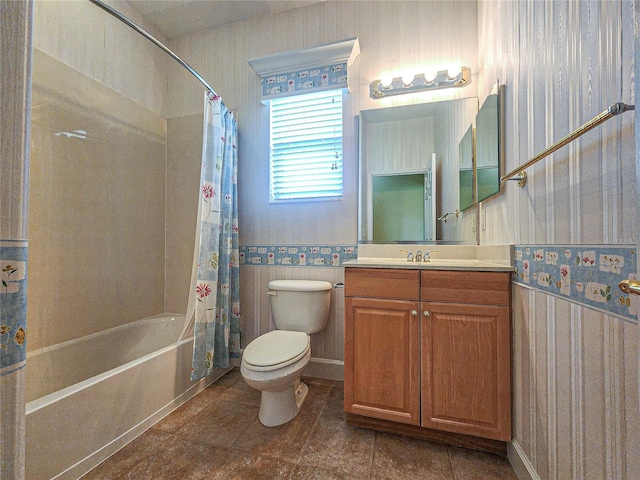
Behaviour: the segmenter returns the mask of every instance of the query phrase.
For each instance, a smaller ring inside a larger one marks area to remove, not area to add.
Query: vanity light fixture
[[[460,71],[454,72],[447,70],[442,70],[435,73],[421,73],[414,75],[412,80],[405,75],[391,79],[383,77],[370,83],[370,97],[375,99],[402,94],[453,87],[464,87],[470,83],[471,75],[470,67],[460,67]]]

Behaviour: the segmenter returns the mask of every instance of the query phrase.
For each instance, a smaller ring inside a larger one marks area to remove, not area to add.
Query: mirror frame
[[[478,204],[501,193],[502,187],[500,180],[500,176],[504,169],[503,152],[504,130],[503,126],[504,118],[503,111],[504,105],[503,96],[504,86],[497,82],[491,92],[484,101],[477,114],[475,123],[476,129],[475,137],[474,174],[475,202]],[[484,165],[489,165],[491,169],[497,169],[496,183],[490,191],[484,194],[480,181],[480,172],[485,169]],[[487,162],[483,157],[489,149],[490,156],[495,156],[495,161]],[[488,118],[489,124],[485,123],[485,116],[495,109],[495,117]],[[495,100],[495,108],[491,105]],[[483,149],[483,145],[489,146]],[[495,147],[495,152],[491,151]]]

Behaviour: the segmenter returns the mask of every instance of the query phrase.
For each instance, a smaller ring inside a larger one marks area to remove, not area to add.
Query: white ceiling
[[[138,12],[168,38],[176,37],[209,28],[248,19],[253,17],[278,13],[289,10],[320,2],[325,0],[127,0],[128,4]]]

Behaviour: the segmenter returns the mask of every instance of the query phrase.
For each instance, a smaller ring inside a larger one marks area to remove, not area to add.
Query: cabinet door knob
[[[413,315],[414,317],[418,315],[417,311],[415,310],[413,310],[410,312],[412,317]]]
[[[428,311],[424,311],[423,313],[425,317],[429,317],[430,316],[430,312]]]

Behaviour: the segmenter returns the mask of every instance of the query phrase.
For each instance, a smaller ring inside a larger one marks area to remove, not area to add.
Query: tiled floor
[[[279,427],[269,428],[262,426],[258,419],[259,393],[246,385],[236,368],[185,404],[86,475],[82,479],[182,480],[189,479],[347,479],[351,480],[392,479],[458,480],[483,479],[518,479],[506,459],[488,454],[347,426],[344,419],[342,383],[312,378],[303,379],[309,386],[309,394],[299,415],[292,421]]]

